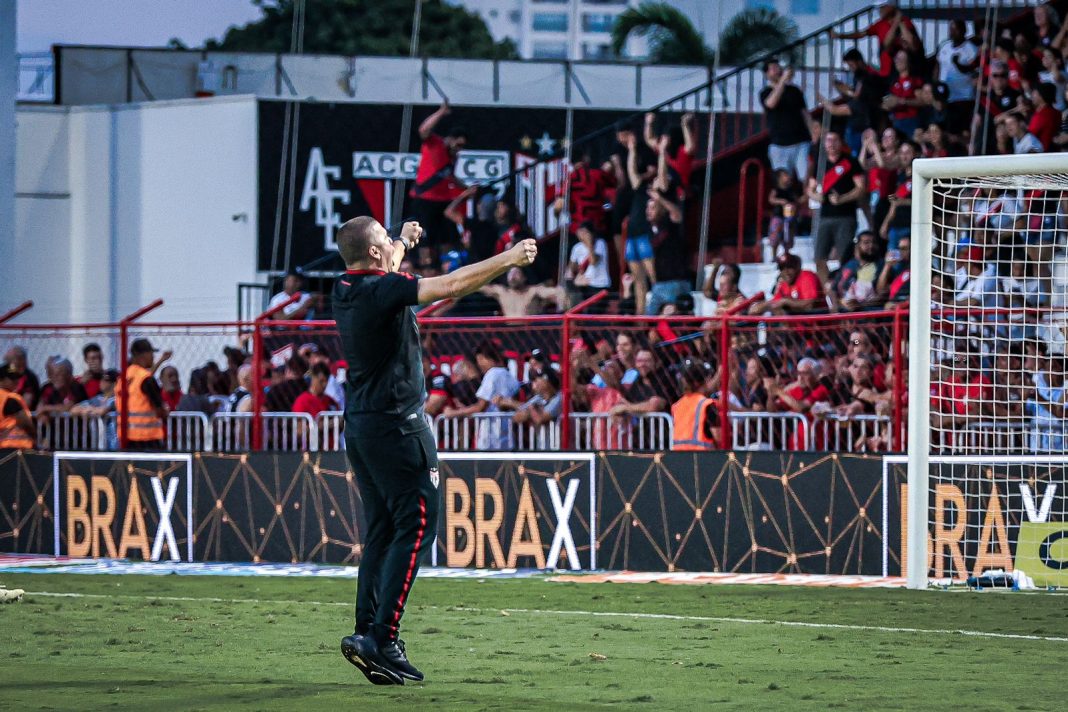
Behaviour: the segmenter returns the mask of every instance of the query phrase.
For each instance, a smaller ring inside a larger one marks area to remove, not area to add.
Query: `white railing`
[[[558,421],[540,425],[513,423],[514,412],[499,412],[494,413],[478,413],[467,416],[450,416],[440,415],[433,419],[432,425],[439,448],[445,451],[496,450],[560,450],[560,427]]]
[[[325,451],[336,451],[344,449],[344,413],[340,411],[323,411],[318,414],[316,421],[319,449]]]
[[[812,435],[808,419],[802,414],[790,412],[760,412],[732,411],[729,415],[732,433],[732,448],[743,450],[812,450]]]
[[[248,452],[251,448],[251,437],[252,413],[217,413],[211,417],[211,440],[214,451],[225,452]]]
[[[884,452],[890,448],[892,423],[890,416],[866,415],[840,416],[836,414],[826,414],[817,418],[813,425],[813,437],[810,449],[844,452]]]
[[[572,428],[572,441],[576,450],[630,450],[645,451],[670,450],[673,437],[673,421],[668,413],[647,413],[635,416],[629,415],[616,416],[606,413],[570,413]]]
[[[261,414],[264,431],[263,448],[269,450],[294,451],[317,451],[319,440],[316,423],[308,413],[279,413],[269,412]]]
[[[189,412],[175,411],[168,414],[165,432],[165,445],[167,450],[183,452],[208,451],[212,450],[212,423],[204,413],[196,411]]]
[[[86,414],[63,412],[49,413],[47,418],[37,417],[37,447],[41,449],[64,450],[107,450],[106,424],[103,418]]]

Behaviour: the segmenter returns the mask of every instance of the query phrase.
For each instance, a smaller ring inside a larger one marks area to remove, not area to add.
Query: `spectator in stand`
[[[218,408],[209,398],[206,375],[203,369],[196,369],[190,374],[189,387],[178,403],[177,410],[183,412],[200,412],[211,418]]]
[[[859,357],[865,357],[872,365],[872,376],[876,389],[881,392],[886,389],[886,366],[876,354],[870,336],[866,331],[854,330],[849,335],[849,342],[846,349],[846,357],[840,367],[844,374],[848,374],[848,367]]]
[[[949,135],[940,123],[932,122],[928,126],[922,138],[922,158],[938,158],[963,155],[963,144],[956,140],[956,136]]]
[[[910,262],[911,256],[911,238],[907,233],[899,237],[897,251],[889,250],[877,284],[877,290],[880,296],[887,301],[886,307],[890,308],[896,304],[907,303],[909,299]]]
[[[1042,153],[1044,149],[1042,144],[1036,136],[1029,132],[1021,117],[1014,113],[1006,113],[1002,123],[1005,131],[1012,144],[1012,153],[1021,154]]]
[[[590,424],[590,432],[589,447],[596,450],[611,449],[622,449],[628,446],[629,435],[631,427],[629,419],[615,412],[615,407],[626,402],[622,389],[623,367],[617,359],[611,358],[599,362],[596,379],[585,387],[589,401],[589,413],[608,416],[604,418],[594,418]]]
[[[1035,45],[1042,48],[1062,46],[1066,28],[1061,26],[1059,15],[1051,3],[1042,3],[1034,6],[1032,18],[1033,27],[1027,28],[1026,33]]]
[[[769,240],[774,254],[778,255],[780,245],[785,253],[793,248],[795,235],[797,230],[797,217],[801,204],[800,190],[790,170],[780,169],[775,171],[775,184],[768,194],[768,202],[772,216],[769,223]]]
[[[82,414],[92,417],[106,418],[105,423],[105,435],[107,443],[107,450],[116,452],[119,448],[119,444],[116,421],[106,416],[116,412],[116,387],[119,375],[117,370],[109,369],[102,374],[100,381],[100,390],[96,395],[81,403],[77,404],[71,409],[72,413]]]
[[[616,405],[612,412],[616,414],[640,415],[646,413],[667,411],[670,404],[677,399],[677,395],[671,385],[672,380],[666,372],[657,369],[655,357],[651,349],[639,349],[635,357],[635,365],[638,376],[629,386],[625,386],[623,391],[626,402]]]
[[[556,422],[562,413],[562,397],[559,376],[553,368],[546,368],[535,373],[531,381],[531,386],[534,396],[522,404],[515,403],[515,412],[512,419],[514,423],[538,427]],[[547,448],[548,443],[537,442],[539,449]]]
[[[851,391],[852,400],[848,405],[839,406],[838,411],[839,416],[850,417],[860,415],[875,415],[877,406],[885,397],[885,385],[879,388],[874,379],[874,365],[871,359],[863,356],[852,358],[849,367],[849,373],[852,384]]]
[[[33,411],[36,407],[40,391],[40,383],[37,375],[27,367],[27,355],[24,348],[16,345],[9,348],[4,357],[4,361],[8,364],[10,371],[15,377],[15,384],[11,390],[22,398],[28,408]]]
[[[339,410],[344,410],[345,406],[345,392],[342,380],[338,378],[332,365],[329,356],[322,350],[317,347],[310,354],[308,358],[308,362],[310,366],[321,364],[327,368],[329,375],[325,391],[325,394],[336,402]]]
[[[962,259],[958,260],[959,266],[956,277],[956,291],[954,299],[956,306],[967,307],[997,307],[999,299],[996,265],[992,263],[987,265],[983,248],[972,246],[963,250]]]
[[[477,399],[474,404],[446,411],[447,415],[469,416],[481,413],[493,414],[503,412],[499,406],[506,399],[514,399],[520,387],[519,382],[504,365],[504,360],[495,344],[487,341],[481,344],[476,351],[475,356],[482,379],[475,395]],[[477,430],[476,445],[479,450],[507,450],[512,448],[511,432],[506,417],[492,416],[480,422]]]
[[[792,81],[794,74],[793,67],[783,68],[777,59],[773,59],[764,63],[764,73],[768,83],[760,92],[760,99],[766,113],[769,136],[769,161],[773,170],[793,172],[798,181],[803,181],[807,176],[808,156],[810,143],[814,138],[810,131],[811,120],[802,91]]]
[[[1041,66],[1040,56],[1035,50],[1032,44],[1024,34],[1018,32],[1013,39],[1013,57],[1020,67],[1021,89],[1026,95],[1036,84]]]
[[[681,120],[681,126],[655,132],[656,114],[649,111],[645,116],[644,138],[647,146],[663,158],[667,165],[666,172],[670,186],[675,187],[675,202],[683,203],[690,194],[693,159],[697,152],[696,119],[693,113],[685,113]]]
[[[740,292],[739,287],[741,276],[741,270],[738,264],[713,262],[704,286],[703,293],[706,298],[715,302],[714,313],[719,314],[731,310],[746,300],[746,296]]]
[[[37,430],[28,406],[17,389],[19,381],[24,377],[25,371],[18,371],[8,362],[0,363],[0,450],[15,449],[33,449],[37,440]]]
[[[563,311],[567,297],[561,289],[546,285],[528,285],[525,271],[519,268],[512,268],[507,273],[505,285],[497,284],[490,284],[479,290],[484,294],[496,300],[504,317],[515,318],[547,313],[549,304],[554,305],[557,312]]]
[[[604,239],[596,235],[591,224],[583,223],[578,229],[576,235],[578,240],[571,250],[568,268],[569,278],[581,299],[587,299],[603,289],[610,289],[612,285],[608,265],[608,245]]]
[[[658,315],[664,305],[674,303],[680,295],[687,294],[691,287],[687,248],[682,228],[684,215],[681,206],[668,197],[667,188],[664,182],[659,182],[650,190],[646,210],[646,216],[650,229],[650,237],[654,253],[654,271],[655,277],[645,309],[645,315]],[[661,158],[662,170],[665,161],[663,157],[666,147]],[[666,176],[663,169],[659,176]]]
[[[292,406],[292,413],[305,413],[311,416],[313,420],[323,411],[338,411],[338,403],[325,393],[328,381],[331,375],[328,366],[322,363],[316,363],[310,367],[310,381],[307,388],[296,397]]]
[[[654,254],[647,205],[650,188],[654,188],[654,179],[660,178],[656,185],[661,185],[668,179],[655,168],[652,174],[644,163],[643,153],[639,148],[637,137],[631,134],[627,160],[627,174],[633,193],[631,208],[628,219],[625,255],[629,271],[634,280],[636,313],[640,314],[645,313],[646,296],[650,288],[656,281]]]
[[[849,33],[841,33],[831,30],[829,34],[832,39],[859,39],[865,37],[876,37],[880,47],[880,56],[879,75],[885,78],[890,77],[892,73],[894,55],[901,50],[905,50],[915,57],[923,57],[923,47],[916,29],[911,20],[900,12],[895,1],[882,3],[879,9],[880,19],[865,29]]]
[[[449,393],[452,401],[444,407],[443,411],[446,416],[457,415],[463,415],[456,409],[473,405],[478,402],[477,393],[481,383],[481,375],[475,355],[465,354],[453,362],[449,375],[450,385]]]
[[[917,92],[924,84],[922,77],[916,75],[910,53],[900,49],[894,56],[896,76],[890,88],[890,92],[883,102],[883,108],[889,112],[894,128],[910,140],[920,125],[919,121],[920,107],[924,104],[917,96]]]
[[[1030,450],[1036,453],[1063,453],[1068,440],[1065,428],[1068,421],[1068,389],[1065,385],[1068,363],[1062,355],[1044,360],[1044,367],[1041,373],[1042,378],[1038,379],[1027,404],[1029,409],[1033,414],[1030,431]]]
[[[1057,111],[1064,111],[1068,106],[1065,99],[1066,85],[1068,85],[1068,78],[1064,73],[1063,55],[1057,48],[1047,47],[1042,50],[1041,61],[1043,69],[1038,73],[1038,82],[1052,84],[1055,88],[1055,95],[1053,106]]]
[[[825,99],[817,95],[824,109],[834,117],[846,117],[845,142],[854,156],[860,152],[862,145],[862,137],[865,131],[872,129],[881,122],[882,114],[881,104],[888,87],[886,81],[881,77],[867,64],[859,51],[855,47],[844,54],[843,61],[854,77],[852,86],[848,85],[842,76],[836,79],[835,85],[841,96],[835,100]],[[818,146],[814,149],[814,154],[818,154]],[[810,178],[815,174],[810,171]]]
[[[1025,402],[1030,394],[1030,384],[1025,381],[1023,369],[1023,348],[1020,342],[1011,342],[1001,341],[997,347],[992,374],[990,413],[993,417],[999,421],[1008,423],[1011,427],[1019,427],[1025,425]]]
[[[829,131],[825,138],[826,168],[822,184],[812,181],[809,186],[808,197],[820,206],[815,248],[816,270],[822,282],[826,282],[829,275],[827,261],[832,255],[840,261],[844,260],[857,231],[857,218],[856,213],[862,199],[866,199],[866,180],[854,157],[844,152],[841,137],[836,133]]]
[[[177,368],[172,365],[167,365],[160,370],[159,380],[161,387],[161,398],[165,407],[168,412],[173,412],[178,410],[178,406],[183,395],[180,382],[179,374]]]
[[[968,130],[971,116],[974,110],[975,92],[973,67],[978,57],[978,51],[974,44],[967,41],[966,22],[960,19],[953,19],[949,26],[949,38],[939,47],[936,59],[937,70],[935,74],[940,82],[945,83],[949,87],[948,100],[948,119],[945,129],[958,136]]]
[[[906,141],[900,146],[898,164],[900,168],[900,172],[896,179],[897,186],[893,194],[889,196],[889,208],[880,228],[880,237],[887,241],[890,250],[897,250],[900,239],[910,234],[913,175],[913,162],[917,157],[919,150],[917,145],[910,141]]]
[[[76,379],[83,387],[88,398],[92,398],[100,392],[100,382],[104,372],[102,351],[99,345],[95,343],[89,343],[82,349],[86,370]]]
[[[860,165],[866,171],[869,191],[870,224],[881,225],[889,209],[890,199],[895,190],[900,164],[900,136],[892,126],[884,129],[877,144],[875,131],[871,129],[865,131],[862,140],[862,149],[858,157]]]
[[[1061,126],[1061,116],[1057,109],[1053,106],[1056,101],[1056,87],[1048,82],[1037,85],[1031,92],[1031,100],[1034,107],[1034,112],[1028,125],[1028,131],[1040,141],[1043,151],[1053,151],[1053,139],[1059,131]]]
[[[121,438],[124,430],[128,448],[135,450],[158,450],[163,448],[164,424],[167,414],[158,383],[153,375],[159,364],[154,355],[157,351],[147,339],[140,338],[133,341],[130,347],[129,367],[117,385],[116,392],[119,415],[118,431]],[[123,404],[124,396],[127,404],[125,409],[129,417],[128,425],[124,425]]]
[[[804,314],[824,306],[824,293],[817,275],[811,271],[803,270],[800,257],[789,253],[783,253],[776,260],[779,270],[779,275],[775,291],[771,299],[754,303],[750,308],[750,314],[761,314],[769,312],[775,314]]]
[[[498,238],[494,248],[494,254],[500,254],[510,249],[518,242],[526,236],[524,227],[515,204],[508,200],[501,199],[496,202],[494,215],[498,230]]]
[[[66,359],[60,359],[52,364],[51,380],[42,387],[36,413],[39,420],[47,421],[52,414],[69,412],[74,405],[89,399],[83,386],[73,378],[73,367],[70,361]]]
[[[972,120],[972,155],[991,155],[997,152],[996,139],[997,117],[1016,108],[1020,95],[1018,91],[1011,88],[1008,83],[1008,67],[1003,61],[990,63],[989,86],[980,91],[978,109]]]
[[[835,306],[845,311],[856,311],[874,306],[879,300],[877,285],[878,277],[882,270],[882,262],[878,258],[874,232],[864,231],[857,236],[853,258],[844,264],[839,271],[837,279],[833,284],[828,286],[828,292]]]
[[[437,248],[454,242],[457,235],[456,228],[445,214],[445,208],[465,190],[465,186],[454,177],[454,166],[458,152],[466,146],[467,134],[463,128],[453,127],[445,138],[434,133],[434,129],[451,111],[448,101],[444,101],[438,109],[424,120],[417,129],[421,141],[420,160],[415,182],[409,193],[416,219],[423,229],[423,242],[427,243],[427,251],[432,252]]]
[[[1001,64],[1005,66],[1006,70],[1008,87],[1018,92],[1023,90],[1022,73],[1022,68],[1015,56],[1015,45],[1012,39],[1003,36],[994,43],[992,54],[992,61],[987,64],[987,71],[992,74],[996,65]]]
[[[237,386],[228,398],[228,412],[237,413],[251,412],[252,408],[253,366],[250,364],[242,364],[238,369],[236,374],[237,382]]]
[[[227,369],[221,373],[228,385],[229,392],[231,392],[238,386],[238,371],[242,365],[246,363],[251,359],[251,355],[242,349],[230,346],[226,346],[223,350],[227,363]]]
[[[283,282],[283,291],[276,294],[270,300],[268,308],[274,308],[295,296],[297,297],[296,301],[275,313],[272,318],[278,320],[304,320],[310,318],[311,314],[321,301],[322,297],[301,291],[304,283],[302,274],[292,269],[286,275]]]
[[[287,361],[284,371],[284,377],[281,382],[272,384],[266,395],[264,406],[266,411],[275,412],[292,412],[293,404],[299,395],[307,389],[307,384],[305,377],[308,370],[308,364],[300,355],[295,355]]]
[[[452,221],[462,232],[461,242],[466,251],[470,262],[476,262],[493,256],[500,233],[496,218],[497,197],[492,193],[482,191],[479,186],[470,186],[450,202],[444,212],[445,217]],[[468,217],[466,206],[469,200],[475,200],[475,208],[473,217]]]
[[[820,380],[820,363],[814,359],[805,357],[799,360],[796,369],[796,380],[784,386],[774,379],[768,379],[766,388],[768,393],[768,404],[771,412],[790,412],[802,414],[811,423],[813,419],[814,409],[818,404],[826,404],[830,399],[830,393]],[[791,450],[803,450],[809,447],[804,438],[804,431],[798,428],[789,439],[787,446]]]

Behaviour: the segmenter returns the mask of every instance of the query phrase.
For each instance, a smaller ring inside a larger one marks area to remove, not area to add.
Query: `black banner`
[[[647,571],[717,571],[765,573],[882,574],[883,538],[888,542],[888,574],[900,574],[902,502],[899,496],[903,472],[890,467],[885,494],[881,458],[823,453],[697,453],[548,455],[519,460],[445,455],[440,470],[441,513],[434,559],[438,565],[468,567],[572,568]],[[362,508],[356,484],[341,453],[266,453],[243,455],[201,453],[193,456],[193,559],[199,561],[359,563],[361,548]],[[185,462],[91,461],[74,458],[62,461],[59,505],[61,553],[72,552],[67,526],[74,521],[76,555],[150,558],[160,536],[166,540],[156,558],[170,557],[170,541],[160,533],[159,512],[165,509],[182,560],[186,558]],[[0,552],[53,554],[53,456],[45,452],[0,454]],[[590,497],[591,466],[596,477],[595,497]],[[591,551],[591,527],[596,533],[596,551]]]
[[[403,107],[399,105],[329,104],[260,101],[259,106],[259,232],[258,270],[265,271],[305,265],[328,254],[336,227],[352,217],[370,214],[382,220],[389,191],[385,176],[411,175],[415,164],[412,158],[398,155]],[[566,111],[562,109],[479,107],[455,107],[435,130],[443,134],[455,127],[464,127],[468,134],[467,146],[456,171],[460,180],[475,181],[509,173],[515,166],[518,153],[534,158],[561,149],[565,133]],[[574,111],[574,135],[578,137],[611,124],[627,113],[614,111],[580,110]],[[437,108],[430,106],[414,107],[408,153],[420,153],[419,124]],[[606,158],[615,140],[611,131],[593,147],[597,158]],[[390,209],[394,222],[409,214],[407,205]],[[292,205],[293,240],[287,251],[285,241]],[[287,127],[296,140],[295,153],[291,153],[285,141]],[[295,155],[295,166],[287,163]]]

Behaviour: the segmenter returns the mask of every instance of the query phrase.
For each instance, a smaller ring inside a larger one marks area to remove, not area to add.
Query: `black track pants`
[[[348,431],[345,438],[347,454],[355,475],[363,504],[365,518],[356,603],[356,634],[371,634],[380,643],[397,637],[404,607],[422,559],[429,551],[435,536],[439,506],[436,444],[430,430],[421,419],[418,426],[362,438],[359,432]]]

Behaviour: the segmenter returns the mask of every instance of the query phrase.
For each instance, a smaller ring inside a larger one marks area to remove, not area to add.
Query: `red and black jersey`
[[[829,196],[833,194],[844,195],[852,191],[855,187],[854,177],[864,175],[851,155],[842,155],[836,162],[827,166],[822,186],[824,196]],[[858,205],[856,200],[836,205],[831,204],[828,199],[822,203],[821,216],[826,217],[854,217]]]

